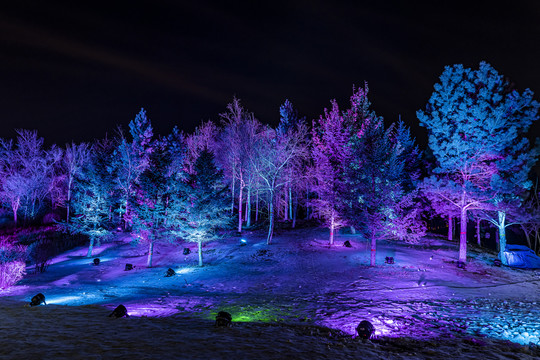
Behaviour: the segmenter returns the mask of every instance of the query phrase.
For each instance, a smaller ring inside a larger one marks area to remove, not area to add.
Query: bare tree
[[[271,244],[274,228],[274,204],[277,191],[290,182],[290,178],[283,176],[288,165],[299,159],[304,159],[308,157],[307,134],[308,130],[304,122],[300,122],[296,127],[286,132],[282,132],[269,128],[265,131],[260,133],[250,156],[250,162],[254,170],[260,178],[262,183],[262,190],[266,191],[268,195],[269,207],[269,227],[267,239],[267,244]]]
[[[89,160],[90,152],[89,147],[87,143],[76,144],[72,142],[71,144],[67,144],[63,159],[62,160],[66,175],[66,215],[66,220],[69,224],[70,218],[70,210],[72,189],[74,180],[77,175],[80,174],[85,164]]]

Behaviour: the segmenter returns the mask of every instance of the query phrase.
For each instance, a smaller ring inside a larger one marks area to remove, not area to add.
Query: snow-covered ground
[[[470,259],[465,269],[456,267],[457,244],[434,237],[422,244],[414,245],[392,242],[380,242],[377,254],[378,267],[369,268],[369,246],[359,235],[340,235],[332,248],[328,247],[327,232],[318,228],[279,232],[271,245],[266,245],[263,233],[245,233],[243,237],[229,237],[204,246],[204,268],[197,267],[196,244],[188,243],[178,246],[164,242],[155,245],[154,268],[146,268],[146,246],[131,246],[128,235],[119,235],[116,241],[95,249],[94,255],[101,260],[98,266],[91,265],[93,258],[85,258],[86,248],[78,248],[54,259],[44,274],[28,274],[16,287],[0,292],[0,359],[40,358],[45,359],[77,358],[196,359],[252,359],[256,358],[329,359],[405,359],[453,357],[463,359],[537,359],[540,355],[540,270],[520,270],[493,266],[494,253],[469,251]],[[368,320],[375,326],[376,334],[372,340],[364,342],[355,337],[355,329],[361,320]],[[234,325],[230,328],[214,328],[213,324],[217,311],[228,311],[232,316]],[[114,319],[106,316],[119,304],[126,305],[130,318]],[[24,307],[39,291],[45,295],[48,306]],[[386,256],[394,256],[395,264],[383,263]],[[168,267],[177,271],[175,276],[165,277]],[[191,248],[192,254],[183,255],[183,247]],[[134,270],[125,271],[126,263],[134,264]],[[343,247],[344,240],[349,240],[353,248]]]

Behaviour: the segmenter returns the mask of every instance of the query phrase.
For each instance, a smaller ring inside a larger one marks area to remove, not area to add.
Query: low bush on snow
[[[26,272],[26,266],[25,262],[26,258],[26,247],[21,245],[14,245],[8,242],[4,239],[0,239],[0,289],[5,289],[15,284],[22,279]]]

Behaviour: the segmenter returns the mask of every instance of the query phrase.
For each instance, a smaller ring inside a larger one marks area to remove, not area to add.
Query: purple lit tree
[[[350,151],[349,142],[351,135],[351,130],[345,125],[345,120],[340,111],[337,102],[333,99],[331,110],[325,109],[323,117],[313,121],[312,134],[312,146],[313,172],[316,182],[314,189],[318,196],[312,203],[317,212],[322,216],[330,230],[330,245],[334,244],[334,231],[344,225],[346,221],[343,215],[343,198],[347,192],[345,184],[345,170],[350,160]]]
[[[538,105],[532,98],[532,92],[528,89],[522,94],[510,89],[510,85],[489,64],[481,62],[478,70],[467,69],[460,65],[446,66],[424,112],[420,109],[417,113],[421,125],[427,128],[429,133],[429,145],[437,161],[433,176],[425,180],[424,190],[440,197],[457,208],[460,213],[460,238],[459,261],[465,262],[467,251],[467,211],[485,208],[487,203],[496,204],[498,196],[511,187],[504,179],[503,173],[517,170],[516,166],[520,164],[526,168],[510,177],[523,179],[523,174],[528,174],[531,155],[528,141],[522,136],[537,117]],[[501,252],[505,249],[505,237],[501,241]],[[506,227],[501,224],[500,231]]]
[[[296,222],[299,193],[304,186],[308,178],[305,170],[308,164],[305,158],[296,158],[287,165],[283,175],[289,179],[288,185],[283,188],[284,200],[284,220],[292,220],[292,227],[295,227]],[[294,107],[291,101],[287,99],[280,107],[280,122],[277,130],[282,136],[295,130],[300,123],[305,123],[305,118],[299,116],[298,112]]]
[[[307,137],[308,131],[304,122],[300,122],[293,128],[289,129],[286,133],[269,128],[259,134],[250,157],[250,162],[254,171],[262,181],[261,189],[266,192],[268,196],[269,215],[269,228],[267,238],[267,244],[271,244],[274,229],[275,213],[275,203],[277,191],[289,185],[290,178],[284,176],[288,166],[302,159],[307,159],[309,154],[307,144]]]
[[[4,202],[8,203],[12,208],[15,225],[18,221],[18,213],[21,209],[26,218],[33,219],[39,212],[45,198],[49,192],[53,174],[51,170],[54,164],[60,160],[61,151],[55,147],[47,151],[43,147],[43,138],[39,138],[36,131],[18,130],[16,144],[9,140],[0,139],[0,150],[2,154],[0,158],[1,188],[1,196]]]

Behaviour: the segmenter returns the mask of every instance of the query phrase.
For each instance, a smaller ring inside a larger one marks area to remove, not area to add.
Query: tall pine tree
[[[462,65],[446,66],[425,109],[417,112],[420,124],[428,129],[429,137],[429,145],[437,161],[433,176],[425,180],[424,188],[429,192],[440,197],[457,208],[460,214],[460,238],[459,261],[465,262],[467,251],[467,211],[485,208],[488,203],[495,204],[503,194],[514,194],[518,191],[517,187],[529,187],[526,178],[537,152],[531,152],[529,142],[523,135],[537,118],[538,104],[533,98],[532,92],[527,89],[521,94],[511,88],[510,84],[487,63],[482,62],[477,70],[466,68]],[[504,230],[504,214],[499,211],[500,249],[504,251],[506,241]]]

